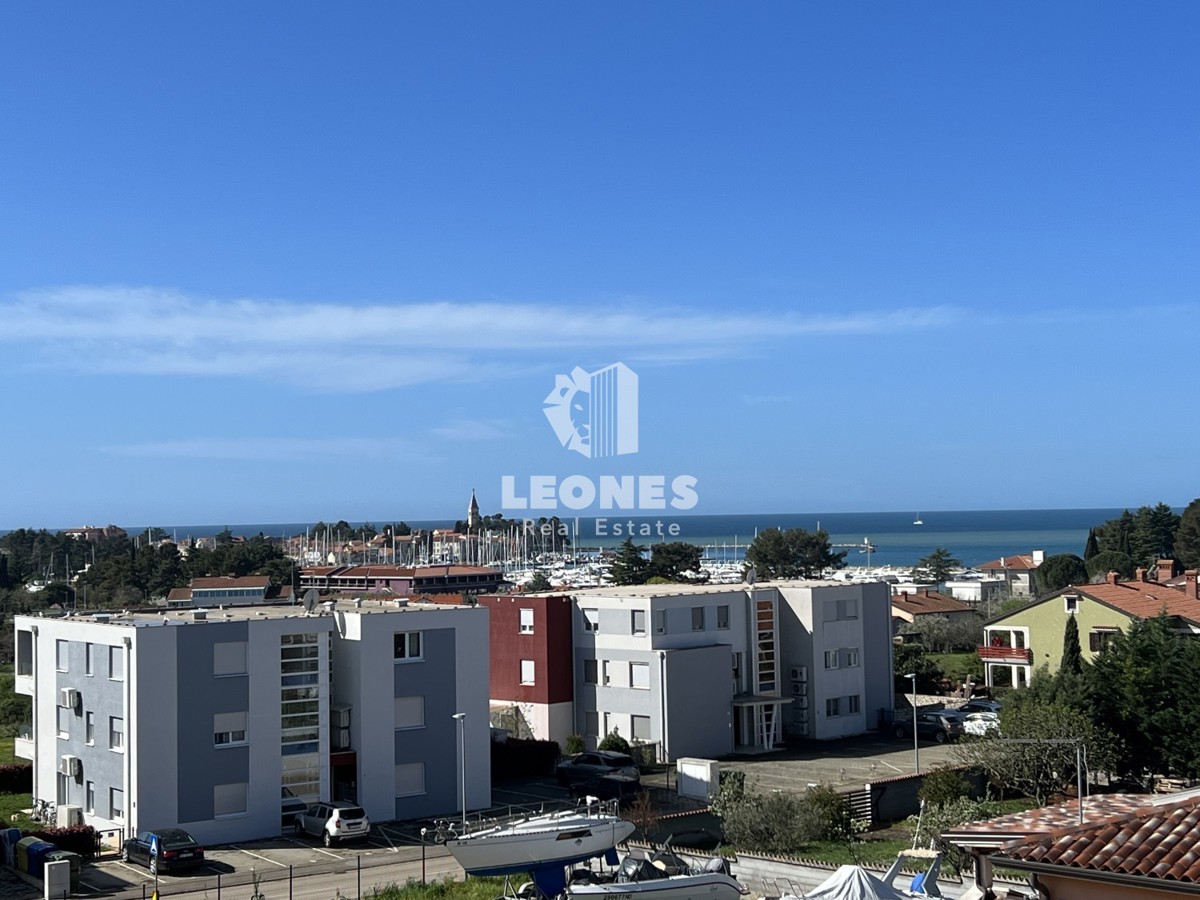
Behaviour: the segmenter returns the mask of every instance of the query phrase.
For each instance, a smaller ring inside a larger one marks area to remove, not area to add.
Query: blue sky
[[[693,474],[701,513],[1091,507],[1187,502],[1197,495],[1196,346],[1200,250],[1200,8],[1191,2],[1089,3],[130,4],[7,4],[0,12],[0,362],[6,439],[0,446],[0,528],[110,522],[163,524],[456,517],[474,487],[486,512],[499,508],[501,475]],[[593,461],[560,448],[541,410],[556,375],[621,360],[640,375],[640,453]]]

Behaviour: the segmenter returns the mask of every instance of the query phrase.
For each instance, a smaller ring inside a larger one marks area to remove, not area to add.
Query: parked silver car
[[[305,834],[321,840],[326,847],[336,842],[358,839],[366,839],[370,831],[370,822],[365,812],[361,807],[346,802],[317,803],[295,817],[296,834]]]

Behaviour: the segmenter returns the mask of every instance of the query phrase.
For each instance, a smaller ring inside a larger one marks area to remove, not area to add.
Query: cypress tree
[[[1070,615],[1067,619],[1064,635],[1063,652],[1062,656],[1061,671],[1079,675],[1082,671],[1082,658],[1078,627],[1075,615]]]
[[[1094,527],[1089,529],[1084,551],[1083,556],[1085,561],[1090,559],[1100,552],[1099,544],[1096,535]]]

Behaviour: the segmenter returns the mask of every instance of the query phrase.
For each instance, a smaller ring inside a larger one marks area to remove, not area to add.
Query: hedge
[[[60,828],[52,827],[28,833],[47,842],[55,844],[60,850],[74,852],[85,858],[90,859],[95,855],[97,844],[97,831],[91,826],[85,825]]]
[[[0,793],[7,794],[22,794],[31,793],[33,788],[33,771],[31,763],[0,765]]]
[[[552,773],[560,754],[559,744],[554,741],[528,740],[510,738],[505,741],[492,741],[491,749],[492,776],[499,779],[538,776]]]

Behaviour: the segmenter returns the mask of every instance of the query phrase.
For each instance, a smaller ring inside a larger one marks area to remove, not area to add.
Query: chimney
[[[1189,570],[1185,572],[1185,592],[1188,597],[1194,599],[1200,599],[1200,588],[1198,588],[1197,570]]]
[[[1106,583],[1113,585],[1117,585],[1119,577],[1119,573],[1116,571],[1109,570],[1106,575]]]
[[[1045,557],[1045,553],[1044,549],[1036,549],[1032,551],[1032,557],[1034,566],[1040,566],[1044,561]]]
[[[1142,583],[1147,582],[1147,570],[1143,567],[1138,567],[1135,572],[1135,580]]]
[[[1161,583],[1169,580],[1174,577],[1174,559],[1158,559],[1156,565],[1156,576],[1155,580]]]

